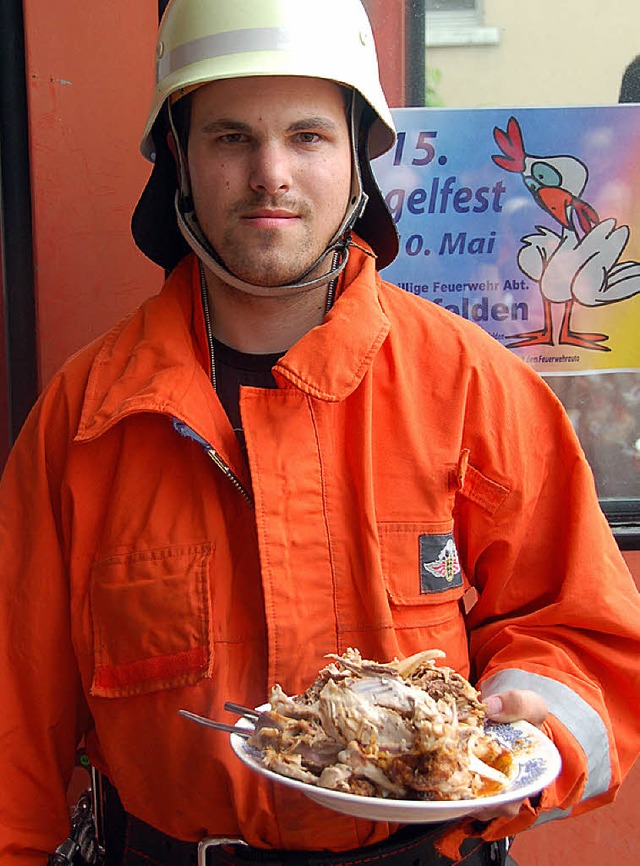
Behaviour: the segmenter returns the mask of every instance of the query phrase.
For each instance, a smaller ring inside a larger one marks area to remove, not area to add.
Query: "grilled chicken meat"
[[[349,649],[342,656],[330,655],[331,662],[321,670],[315,682],[300,696],[288,696],[278,684],[271,690],[269,711],[261,713],[248,743],[260,752],[262,763],[277,773],[317,786],[365,796],[426,800],[456,800],[496,794],[510,784],[511,754],[484,730],[485,710],[478,693],[467,680],[447,666],[435,664],[445,656],[440,650],[431,650],[385,664],[363,659],[357,649]]]

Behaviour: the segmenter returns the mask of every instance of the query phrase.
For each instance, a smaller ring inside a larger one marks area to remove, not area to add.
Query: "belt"
[[[180,841],[164,834],[132,816],[128,816],[126,838],[121,866],[256,866],[261,863],[265,866],[368,866],[378,863],[388,866],[448,866],[452,861],[435,851],[434,842],[442,831],[442,825],[427,828],[416,826],[405,827],[383,842],[344,852],[276,850],[252,848],[232,840],[207,839],[199,844]],[[463,844],[461,849],[463,866],[496,866],[503,861],[496,845],[487,843],[477,838],[469,838]],[[107,853],[107,865],[111,862]]]
[[[368,866],[377,863],[387,866],[448,866],[453,862],[437,852],[434,844],[447,825],[411,825],[404,827],[383,842],[343,852],[274,850],[253,848],[236,840],[206,839],[200,843],[182,841],[169,836],[127,812],[123,807],[116,790],[104,776],[103,783],[105,795],[105,866],[258,866]],[[461,845],[462,863],[466,866],[499,866],[507,861],[505,842],[489,844],[477,838],[469,838]]]

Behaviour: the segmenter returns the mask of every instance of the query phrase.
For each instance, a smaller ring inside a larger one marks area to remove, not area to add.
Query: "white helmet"
[[[169,271],[191,247],[208,265],[212,256],[219,261],[199,229],[194,213],[189,211],[189,197],[185,175],[178,195],[175,164],[165,141],[171,114],[168,105],[196,87],[217,80],[242,77],[283,75],[322,78],[346,86],[362,98],[353,100],[352,131],[354,158],[355,201],[340,230],[343,235],[353,227],[375,250],[380,268],[390,263],[397,253],[398,243],[396,228],[373,176],[369,160],[389,150],[395,142],[395,127],[380,84],[374,41],[369,20],[360,0],[176,0],[170,0],[162,19],[157,42],[157,84],[141,144],[142,155],[154,162],[154,169],[132,218],[134,240],[146,255]],[[364,114],[363,126],[367,129],[366,140],[359,145],[357,124],[360,114]]]

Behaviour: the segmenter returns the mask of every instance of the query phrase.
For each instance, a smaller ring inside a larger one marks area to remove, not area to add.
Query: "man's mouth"
[[[298,219],[299,215],[297,213],[283,209],[260,208],[247,212],[242,216],[242,220],[260,227],[272,227],[281,226],[288,221]]]

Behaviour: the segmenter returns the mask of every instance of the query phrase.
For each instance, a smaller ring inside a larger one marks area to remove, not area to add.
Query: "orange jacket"
[[[561,406],[540,378],[479,328],[381,281],[370,256],[353,248],[340,296],[325,321],[289,350],[274,370],[278,389],[243,388],[240,403],[251,471],[245,467],[234,433],[209,383],[195,259],[186,258],[156,298],[68,362],[42,395],[9,458],[0,495],[0,861],[4,864],[38,864],[67,834],[66,788],[79,738],[84,735],[90,757],[114,782],[128,811],[182,839],[241,834],[257,846],[345,849],[380,840],[394,828],[330,813],[296,793],[252,775],[232,754],[227,737],[179,717],[180,707],[231,722],[223,702],[260,705],[274,682],[293,693],[308,686],[329,653],[356,646],[368,657],[385,660],[435,646],[446,651],[448,664],[478,679],[494,678],[495,687],[534,687],[546,696],[553,714],[545,728],[563,751],[563,774],[543,795],[542,810],[579,811],[610,800],[638,751],[640,616],[638,595],[598,506],[591,474]],[[425,577],[424,564],[454,535],[463,572]],[[530,808],[514,820],[491,823],[486,837],[515,832],[537,819]],[[478,603],[465,615],[470,585],[478,592]]]

